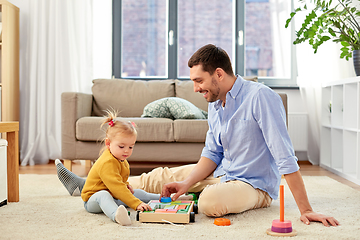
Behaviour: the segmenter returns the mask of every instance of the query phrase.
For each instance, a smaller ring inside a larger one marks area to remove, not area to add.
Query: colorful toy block
[[[142,222],[157,222],[164,223],[168,222],[177,223],[184,223],[195,222],[195,213],[197,213],[197,206],[194,201],[181,201],[165,202],[157,200],[153,200],[148,203],[153,210],[151,211],[146,211],[140,212],[138,210],[136,220]]]

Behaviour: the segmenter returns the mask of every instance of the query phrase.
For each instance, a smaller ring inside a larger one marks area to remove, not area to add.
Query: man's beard
[[[207,101],[210,102],[214,102],[218,100],[220,89],[217,82],[215,78],[213,76],[212,81],[212,85],[214,88],[214,90],[208,90],[208,97]]]

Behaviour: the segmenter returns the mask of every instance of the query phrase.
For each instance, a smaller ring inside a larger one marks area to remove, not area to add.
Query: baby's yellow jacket
[[[134,196],[131,192],[127,187],[129,183],[127,182],[130,172],[129,164],[127,160],[121,161],[117,160],[110,152],[107,148],[102,155],[98,159],[91,168],[82,191],[81,196],[84,202],[88,201],[89,198],[95,193],[101,190],[105,190],[109,191],[111,195],[115,198],[120,200],[133,209],[136,210],[137,207],[142,201]]]

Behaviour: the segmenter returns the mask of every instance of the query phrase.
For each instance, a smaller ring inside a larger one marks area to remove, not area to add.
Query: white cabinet
[[[321,139],[320,166],[328,170],[357,184],[360,184],[360,101],[360,77],[355,77],[322,85],[321,118]]]

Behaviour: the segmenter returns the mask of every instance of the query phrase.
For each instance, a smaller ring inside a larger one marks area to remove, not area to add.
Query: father
[[[141,176],[129,178],[129,183],[135,188],[139,188],[149,192],[161,192],[161,196],[169,196],[174,193],[173,201],[186,192],[202,192],[198,200],[199,211],[209,216],[221,216],[231,213],[238,213],[251,209],[270,206],[272,199],[277,199],[281,175],[284,176],[297,204],[301,214],[300,220],[307,224],[313,221],[321,222],[326,226],[336,226],[340,224],[335,218],[314,212],[309,202],[291,142],[286,127],[286,116],[280,96],[265,85],[245,80],[233,73],[230,59],[225,51],[218,47],[209,44],[196,51],[188,62],[190,69],[190,77],[194,84],[194,91],[202,93],[205,99],[209,102],[208,115],[209,129],[207,133],[205,146],[200,159],[196,165],[188,165],[175,168],[158,168]],[[63,178],[67,173],[62,171],[63,176],[58,175]]]
[[[205,99],[209,102],[208,119],[209,128],[206,138],[206,143],[198,163],[194,166],[181,167],[168,176],[178,175],[178,171],[183,172],[188,171],[179,181],[165,184],[162,190],[162,196],[169,196],[174,193],[173,200],[185,193],[196,183],[200,189],[204,187],[199,199],[199,211],[209,216],[221,216],[231,213],[239,213],[251,209],[270,206],[272,199],[277,199],[281,175],[284,176],[297,204],[301,214],[300,220],[307,224],[311,221],[320,221],[326,226],[335,226],[339,224],[336,219],[313,211],[309,202],[291,142],[286,127],[286,117],[281,98],[274,91],[262,84],[244,80],[239,76],[234,75],[229,57],[225,51],[218,47],[210,44],[201,48],[193,54],[188,63],[190,70],[190,77],[194,84],[194,91],[202,93]],[[164,182],[164,170],[157,169],[140,177],[142,183],[154,183],[156,178],[160,184]],[[204,184],[200,181],[205,179],[209,181]],[[156,171],[162,171],[162,174],[155,174]]]

